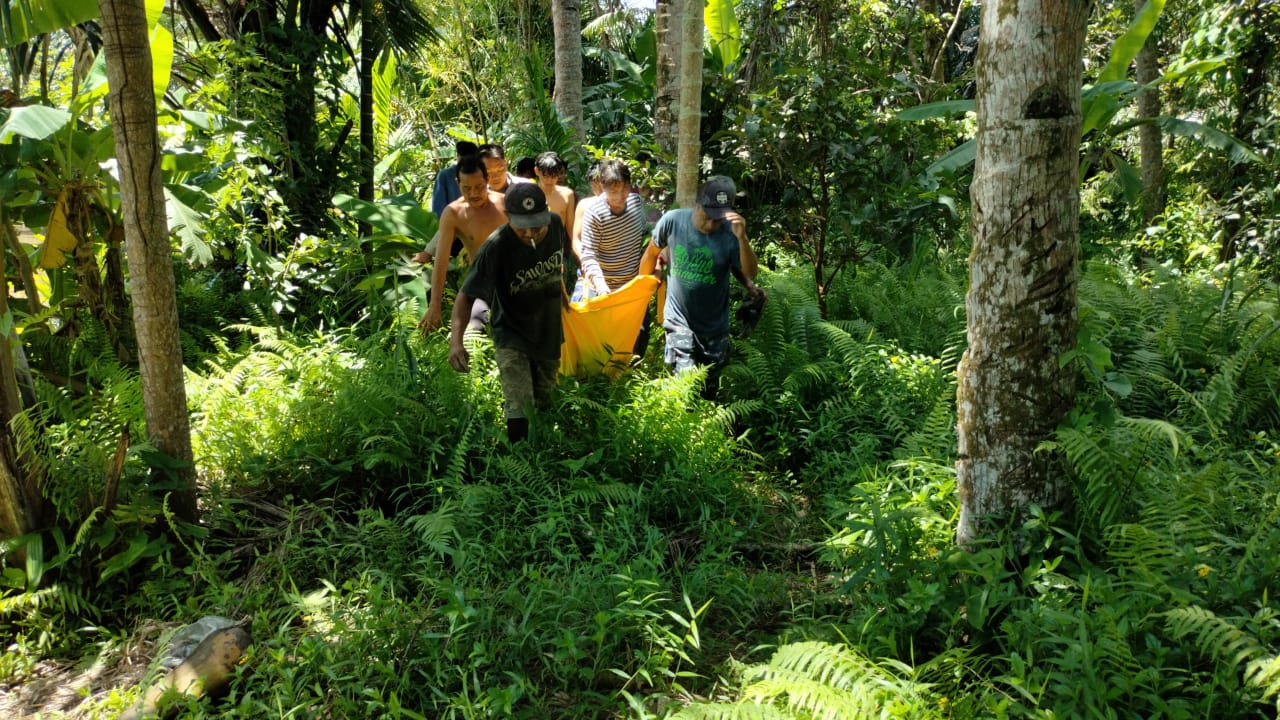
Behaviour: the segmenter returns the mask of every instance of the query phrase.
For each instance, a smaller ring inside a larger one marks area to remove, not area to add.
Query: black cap
[[[551,214],[548,210],[544,192],[536,183],[523,182],[512,184],[506,192],[504,204],[509,223],[513,228],[526,229],[547,226],[550,222]]]
[[[723,176],[713,176],[704,183],[699,191],[696,201],[710,219],[716,220],[723,219],[728,212],[733,210],[733,206],[736,193],[736,186],[730,178]]]

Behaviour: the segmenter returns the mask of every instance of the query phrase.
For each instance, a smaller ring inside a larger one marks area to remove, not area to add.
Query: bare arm
[[[433,263],[431,287],[427,311],[419,325],[423,332],[429,332],[441,327],[442,315],[442,297],[446,281],[451,250],[456,232],[457,215],[453,208],[449,207],[445,211],[441,220],[435,259]]]
[[[644,255],[641,258],[638,270],[638,275],[652,275],[655,273],[658,259],[662,251],[656,244],[651,241],[647,244]]]
[[[581,236],[582,222],[587,201],[585,201],[575,206],[574,219],[570,229],[569,227],[572,250],[580,265],[582,253],[581,246]]]
[[[594,224],[589,217],[584,217],[581,230],[580,242],[578,250],[582,275],[598,295],[608,294],[610,290],[596,256],[596,241]]]
[[[738,213],[730,212],[725,217],[725,221],[729,223],[732,231],[738,241],[739,250],[742,273],[750,280],[754,280],[758,273],[758,260],[746,237],[746,222]]]
[[[456,371],[464,373],[469,372],[469,354],[463,341],[464,333],[469,321],[475,298],[459,290],[455,299],[451,319],[449,363]]]

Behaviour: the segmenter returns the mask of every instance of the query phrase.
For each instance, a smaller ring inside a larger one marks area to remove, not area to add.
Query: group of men
[[[747,240],[744,219],[734,211],[736,188],[728,177],[711,177],[699,189],[695,207],[665,212],[649,232],[644,200],[633,186],[627,163],[612,158],[598,162],[588,173],[593,195],[576,204],[574,192],[563,185],[568,170],[563,160],[551,151],[534,159],[535,182],[509,174],[501,145],[457,144],[457,162],[440,173],[433,190],[432,208],[439,218],[439,234],[416,260],[433,263],[430,302],[420,325],[425,332],[441,328],[442,298],[450,257],[464,250],[470,263],[455,300],[451,318],[449,363],[458,372],[469,372],[470,356],[464,341],[465,332],[488,326],[495,350],[509,441],[516,442],[528,437],[530,409],[544,406],[557,384],[563,330],[561,313],[571,300],[566,287],[572,281],[574,302],[615,292],[638,275],[652,275],[664,263],[668,285],[663,313],[666,333],[665,362],[676,373],[704,365],[716,370],[727,362],[729,343],[729,275],[736,277],[753,300],[763,301],[764,292],[754,284],[758,261]],[[634,353],[642,356],[647,345],[650,317],[646,316]]]

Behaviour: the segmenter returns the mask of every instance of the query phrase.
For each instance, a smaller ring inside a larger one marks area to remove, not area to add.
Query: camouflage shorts
[[[700,338],[687,328],[681,327],[671,327],[667,329],[664,361],[671,370],[677,373],[700,366],[711,366],[716,369],[728,363],[729,341],[728,335],[710,339]]]
[[[531,407],[545,407],[558,383],[559,360],[534,360],[522,351],[505,348],[495,348],[495,356],[504,402],[504,417],[508,419],[526,418]]]

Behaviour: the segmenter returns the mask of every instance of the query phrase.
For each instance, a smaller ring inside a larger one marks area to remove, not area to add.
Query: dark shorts
[[[676,373],[702,366],[710,366],[715,370],[727,364],[729,351],[729,339],[727,335],[716,338],[700,338],[687,328],[681,327],[668,327],[666,334],[666,342],[664,360],[668,367]]]
[[[534,360],[522,351],[505,348],[495,348],[495,356],[504,402],[504,417],[508,419],[527,418],[531,407],[545,407],[558,383],[559,360]]]

